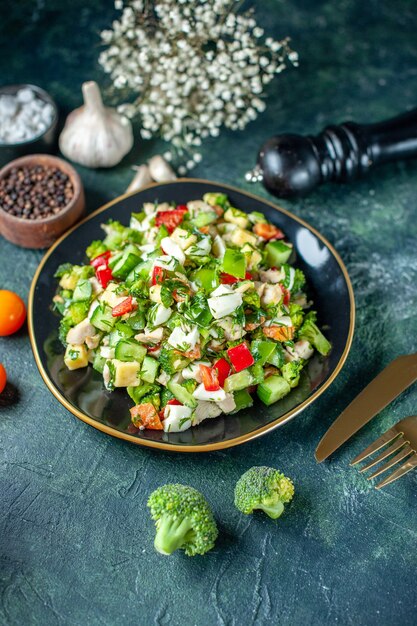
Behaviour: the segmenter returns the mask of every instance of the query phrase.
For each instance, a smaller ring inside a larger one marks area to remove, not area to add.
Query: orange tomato
[[[0,290],[0,336],[5,336],[10,335],[18,331],[24,323],[26,316],[26,308],[22,299],[14,292],[7,290]]]
[[[6,371],[3,365],[0,362],[0,393],[2,393],[6,385],[7,379]]]
[[[291,326],[292,327],[282,326],[279,327],[275,326],[268,327],[263,327],[263,334],[267,337],[281,342],[291,340],[293,339],[295,332],[295,327]]]

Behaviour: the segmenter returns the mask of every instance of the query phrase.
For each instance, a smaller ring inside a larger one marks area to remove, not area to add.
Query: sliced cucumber
[[[159,364],[155,359],[149,356],[145,356],[143,361],[140,375],[142,380],[149,383],[153,383],[157,375]]]
[[[225,392],[227,393],[244,389],[248,387],[253,384],[253,379],[251,373],[247,369],[235,374],[230,376],[225,380],[224,387]]]
[[[198,402],[181,384],[169,381],[167,385],[168,388],[178,401],[182,403],[182,404],[191,408],[195,408],[197,406]]]
[[[145,347],[141,345],[133,339],[123,339],[116,344],[115,351],[115,358],[121,361],[127,362],[134,361],[140,363],[143,361],[147,351]],[[154,382],[152,381],[146,381],[149,382]]]
[[[288,394],[291,390],[291,388],[287,381],[282,376],[274,375],[269,377],[260,384],[257,389],[257,395],[264,404],[268,406],[276,402]]]
[[[139,264],[141,260],[139,256],[130,252],[127,252],[120,258],[114,266],[112,272],[114,277],[122,279],[125,279],[135,267]]]
[[[269,267],[281,266],[283,264],[287,262],[291,255],[293,250],[292,246],[281,241],[274,241],[269,243],[265,246],[266,258]]]
[[[112,329],[116,322],[116,318],[112,316],[112,309],[107,303],[102,303],[96,307],[92,315],[90,320],[92,325],[101,330],[105,332],[109,332]]]

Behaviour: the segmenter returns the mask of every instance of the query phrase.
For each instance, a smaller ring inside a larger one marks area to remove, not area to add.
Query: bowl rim
[[[70,412],[82,421],[102,432],[117,438],[150,448],[174,452],[191,453],[211,452],[234,447],[255,439],[273,430],[289,421],[306,408],[327,390],[339,374],[346,361],[352,345],[355,323],[355,302],[353,289],[350,278],[344,263],[339,254],[333,246],[322,234],[300,217],[264,198],[225,183],[196,178],[179,178],[175,180],[163,183],[151,183],[135,191],[121,195],[100,207],[70,229],[51,246],[42,259],[35,273],[30,287],[28,301],[28,331],[32,349],[38,369],[47,387],[59,402]],[[295,220],[312,232],[320,239],[331,252],[341,269],[348,289],[350,309],[348,337],[342,354],[334,370],[327,380],[310,396],[301,403],[274,421],[251,432],[228,440],[214,443],[193,445],[173,444],[142,439],[115,429],[99,422],[85,414],[70,403],[60,392],[49,377],[41,361],[36,341],[33,323],[33,307],[35,290],[39,276],[46,262],[57,246],[76,229],[123,199],[137,194],[146,189],[173,184],[177,184],[182,182],[187,183],[217,184],[222,187],[260,201]]]
[[[34,143],[40,139],[50,131],[58,122],[59,113],[57,104],[50,94],[45,90],[39,86],[28,83],[4,85],[0,86],[0,95],[9,95],[7,90],[15,90],[16,92],[24,88],[29,88],[34,91],[44,102],[51,104],[54,110],[54,114],[51,122],[47,128],[30,139],[11,143],[0,142],[0,149],[5,148],[16,148]]]
[[[42,224],[50,224],[59,220],[73,210],[79,198],[83,191],[83,185],[80,176],[73,166],[65,160],[57,156],[44,153],[34,153],[25,155],[12,160],[5,165],[0,170],[0,181],[12,168],[24,166],[28,161],[33,165],[42,165],[42,161],[49,161],[56,164],[56,168],[66,172],[70,178],[74,188],[74,194],[70,201],[55,214],[50,216],[33,220],[28,220],[11,214],[0,206],[1,215],[5,215],[4,219],[15,222],[17,227],[24,225],[25,227],[36,226]]]

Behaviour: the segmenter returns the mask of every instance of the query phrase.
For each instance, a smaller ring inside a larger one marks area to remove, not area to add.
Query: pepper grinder
[[[417,108],[394,118],[374,124],[364,125],[349,121],[341,124],[328,126],[317,136],[304,136],[293,134],[283,134],[272,137],[260,148],[256,167],[245,175],[249,182],[262,182],[267,190],[279,197],[289,197],[305,195],[318,186],[329,181],[340,182],[348,182],[365,174],[374,166],[383,163],[417,156]]]

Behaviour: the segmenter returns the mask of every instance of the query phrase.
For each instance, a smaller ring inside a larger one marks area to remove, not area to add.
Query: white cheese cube
[[[170,256],[177,260],[181,265],[185,263],[185,257],[184,253],[179,245],[169,237],[166,237],[161,240],[161,246],[166,255]]]
[[[212,314],[215,319],[219,319],[228,315],[235,311],[243,302],[241,294],[236,292],[226,285],[220,285],[217,289],[212,292],[211,296],[208,300],[208,305]]]
[[[199,341],[199,332],[197,326],[185,327],[182,328],[178,326],[172,332],[168,339],[168,343],[175,348],[183,352],[187,352],[195,348],[196,345]]]
[[[226,392],[222,389],[215,391],[206,391],[203,383],[201,383],[195,390],[192,395],[198,400],[206,401],[221,402],[226,399]]]
[[[194,244],[197,240],[196,235],[191,234],[187,231],[178,227],[173,232],[170,237],[172,241],[173,241],[183,250],[185,250]]]
[[[225,253],[226,249],[225,243],[224,242],[220,235],[216,235],[214,239],[212,247],[212,251],[214,255],[215,256],[220,259],[222,259]]]
[[[159,304],[156,309],[156,312],[153,321],[153,325],[155,326],[159,326],[165,323],[170,317],[172,313],[172,309],[170,307],[166,307],[162,304]]]
[[[168,405],[165,409],[164,414],[163,427],[165,432],[181,432],[186,430],[191,427],[191,421],[192,409],[188,407],[180,405]]]
[[[160,267],[169,271],[175,271],[176,268],[178,264],[177,260],[171,256],[167,255],[163,255],[161,256],[156,258],[154,261],[152,269],[152,271],[155,266]]]
[[[68,344],[66,350],[65,354],[64,359],[65,364],[69,370],[73,370],[85,367],[88,365],[88,356],[86,348],[84,345],[72,344]]]
[[[115,374],[113,383],[115,387],[139,386],[140,382],[139,374],[141,366],[139,363],[133,361],[131,362],[123,362],[113,358],[112,363],[115,369]]]

